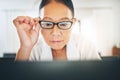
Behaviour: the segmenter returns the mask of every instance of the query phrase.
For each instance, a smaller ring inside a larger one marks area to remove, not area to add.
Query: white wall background
[[[81,22],[81,26],[80,29],[82,34],[87,37],[95,43],[102,56],[108,56],[112,55],[112,47],[115,45],[120,43],[120,6],[120,0],[73,0],[74,4],[75,4],[76,16]],[[0,3],[0,17],[1,15],[0,22],[0,57],[4,56],[3,55],[3,53],[10,52],[17,52],[17,51],[19,47],[19,41],[16,30],[12,22],[14,18],[21,15],[25,15],[35,17],[39,16],[38,15],[38,10],[39,0],[1,0]]]

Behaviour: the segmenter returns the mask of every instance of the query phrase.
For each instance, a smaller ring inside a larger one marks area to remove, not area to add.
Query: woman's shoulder
[[[78,49],[81,56],[81,59],[100,59],[100,55],[99,57],[98,52],[94,42],[93,42],[82,35],[80,34],[72,34],[72,37],[75,43],[77,49]]]
[[[84,44],[85,46],[85,44],[88,45],[92,44],[92,41],[91,41],[81,34],[74,34],[74,32],[71,36],[71,40],[77,44],[82,45]]]

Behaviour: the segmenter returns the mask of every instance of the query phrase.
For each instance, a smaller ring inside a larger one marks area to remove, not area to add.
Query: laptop
[[[3,61],[1,62],[6,61],[15,61],[15,59],[16,53],[3,53],[3,57],[0,57],[0,62]]]
[[[106,60],[108,61],[103,60],[99,61],[95,60],[96,61],[52,61],[34,62],[22,62],[8,61],[4,61],[0,62],[0,80],[33,80],[99,80],[120,80],[120,60]]]

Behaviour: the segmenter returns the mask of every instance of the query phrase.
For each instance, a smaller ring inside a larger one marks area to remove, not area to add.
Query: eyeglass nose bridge
[[[60,29],[58,24],[60,23],[57,23],[53,22],[53,25],[52,30],[55,26],[56,24],[59,29]]]

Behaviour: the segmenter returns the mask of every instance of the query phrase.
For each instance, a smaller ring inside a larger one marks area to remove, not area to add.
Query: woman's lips
[[[49,41],[54,44],[59,44],[63,42],[63,40],[52,40],[54,41]]]

